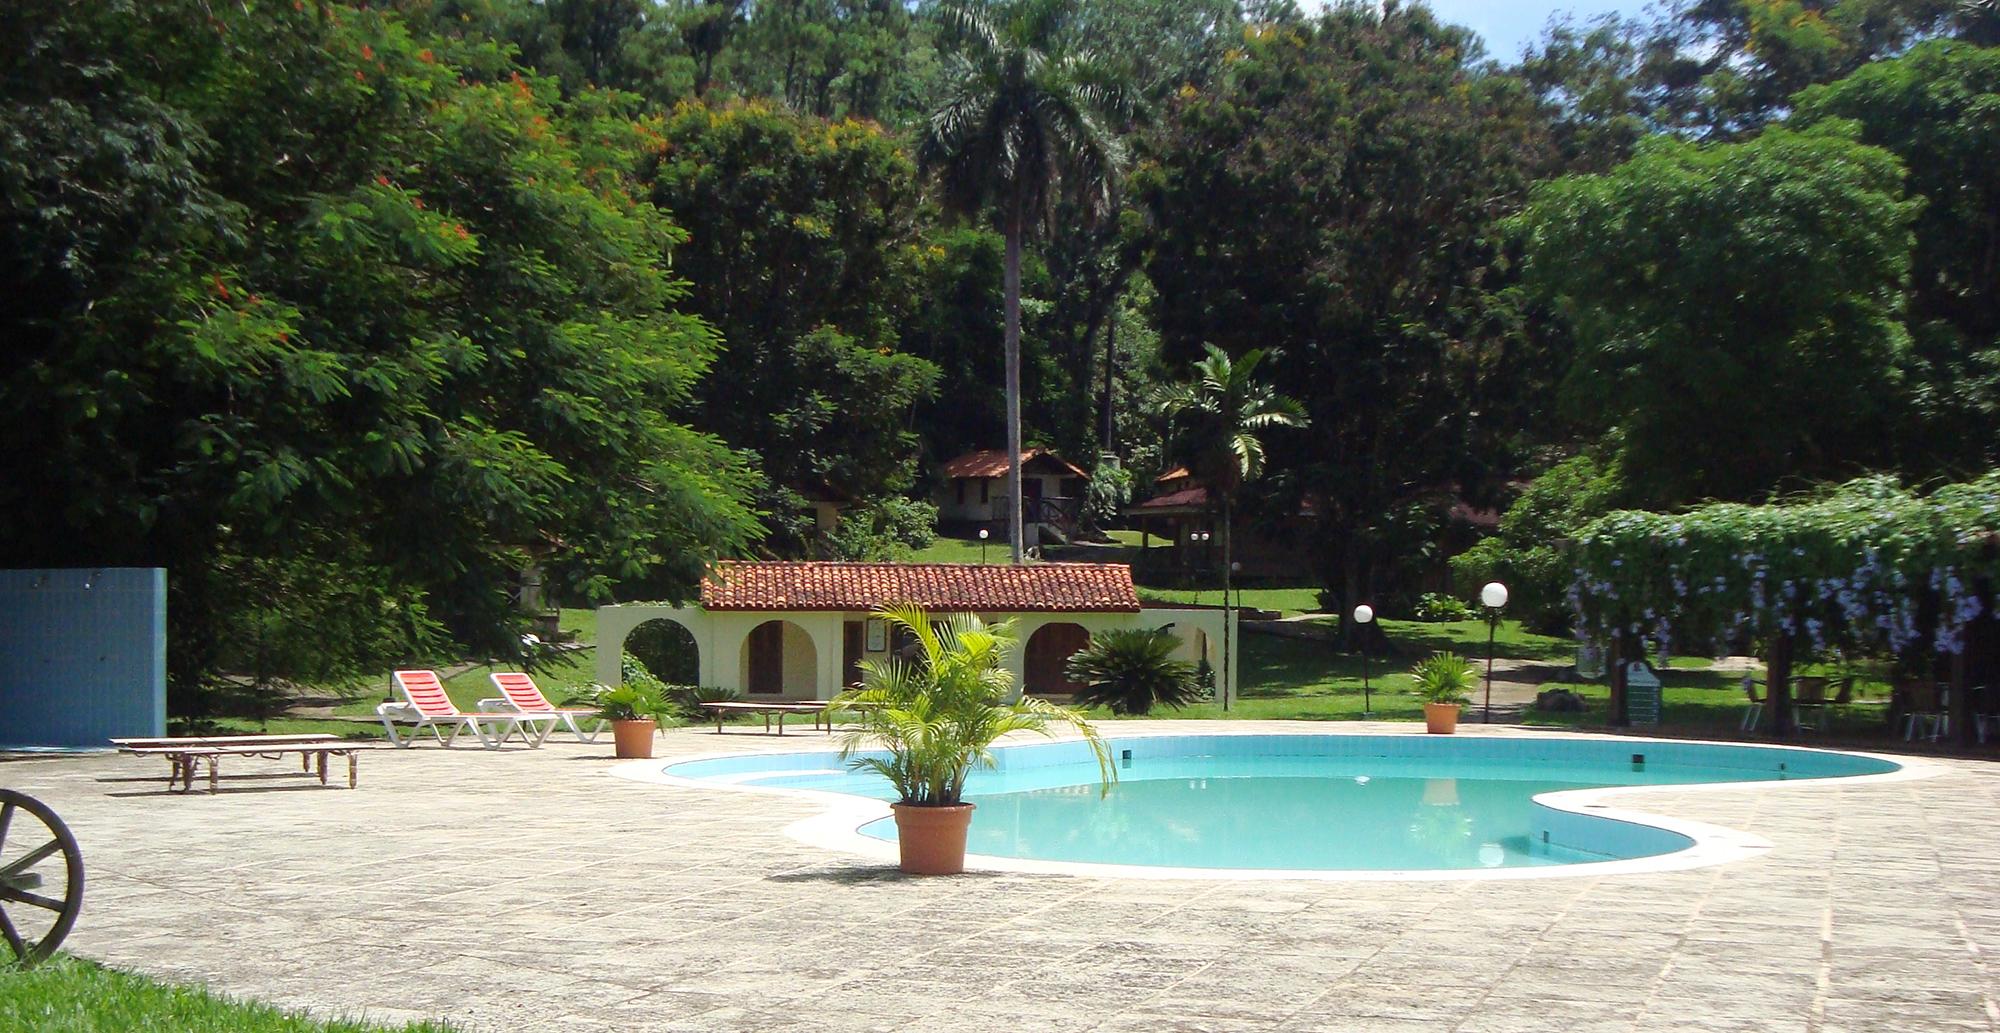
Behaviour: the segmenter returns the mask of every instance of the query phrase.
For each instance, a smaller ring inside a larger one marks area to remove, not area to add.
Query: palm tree
[[[1267,354],[1263,349],[1254,349],[1234,359],[1215,345],[1204,345],[1206,355],[1193,365],[1194,380],[1168,389],[1160,406],[1173,430],[1172,451],[1223,505],[1222,562],[1225,614],[1229,609],[1232,580],[1233,503],[1243,484],[1262,475],[1265,453],[1260,434],[1274,427],[1303,427],[1308,420],[1300,403],[1280,394],[1256,375]],[[1223,669],[1230,672],[1230,620],[1224,619]],[[1234,687],[1226,674],[1222,698],[1226,710]]]
[[[1075,41],[1068,29],[1076,0],[1012,0],[997,5],[948,0],[937,11],[955,43],[946,97],[929,118],[918,152],[922,165],[939,176],[946,204],[966,215],[994,207],[1005,239],[1005,383],[1010,480],[1010,539],[1013,563],[1024,559],[1020,393],[1020,255],[1023,236],[1047,219],[1053,198],[1066,194],[1095,216],[1111,209],[1113,183],[1123,159],[1122,145],[1101,114],[1123,104],[1123,94],[1107,64]]]

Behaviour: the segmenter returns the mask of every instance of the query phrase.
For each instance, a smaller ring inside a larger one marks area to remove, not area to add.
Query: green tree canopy
[[[1186,363],[1208,342],[1236,355],[1260,348],[1282,349],[1270,375],[1309,410],[1310,425],[1273,448],[1269,508],[1297,514],[1301,497],[1313,501],[1315,567],[1344,600],[1366,594],[1377,562],[1387,562],[1389,531],[1415,507],[1495,478],[1509,454],[1507,406],[1532,402],[1532,392],[1492,392],[1520,358],[1519,310],[1505,294],[1507,261],[1495,222],[1519,206],[1542,150],[1531,97],[1518,80],[1467,64],[1473,41],[1465,31],[1436,22],[1427,9],[1349,4],[1310,24],[1259,26],[1212,86],[1182,89],[1142,148],[1132,191],[1151,224],[1145,270],[1157,292],[1157,323],[1166,360]]]
[[[1868,65],[1843,80],[1799,94],[1793,124],[1812,125],[1848,118],[1859,124],[1862,141],[1894,152],[1908,169],[1907,188],[1925,202],[1915,221],[1908,313],[1913,339],[1910,376],[1918,395],[1918,417],[1898,433],[1898,466],[1919,476],[1937,470],[1964,472],[1986,469],[2000,452],[2000,342],[2000,175],[2000,49],[1939,40],[1919,45],[1902,56]]]
[[[1530,287],[1554,299],[1573,325],[1580,353],[1564,385],[1567,405],[1599,428],[1622,430],[1626,471],[1634,497],[1659,503],[1759,497],[1794,479],[1855,473],[1881,458],[1890,417],[1902,403],[1895,371],[1908,339],[1899,315],[1909,256],[1909,228],[1921,203],[1903,198],[1901,166],[1890,153],[1858,143],[1851,127],[1830,126],[1806,132],[1774,127],[1749,142],[1706,146],[1668,139],[1649,139],[1634,159],[1604,175],[1571,177],[1538,185],[1521,224],[1527,236],[1526,272]]]
[[[761,102],[740,102],[719,107],[680,105],[663,126],[664,147],[653,174],[653,200],[688,229],[687,240],[673,242],[674,268],[693,284],[688,306],[722,333],[722,356],[698,389],[700,425],[757,456],[771,486],[762,499],[778,530],[800,509],[786,495],[824,483],[864,501],[911,486],[919,447],[911,423],[912,409],[935,385],[936,367],[898,350],[898,328],[915,296],[920,250],[915,168],[905,153],[875,125],[852,121],[828,123]],[[773,545],[796,547],[798,534],[785,534]]]
[[[671,419],[715,354],[713,333],[677,307],[685,292],[663,258],[682,233],[630,190],[636,159],[661,138],[607,97],[558,111],[548,80],[463,81],[453,59],[489,61],[494,45],[414,38],[397,15],[338,5],[72,4],[40,1],[11,11],[0,135],[35,145],[0,156],[0,223],[8,227],[5,325],[16,359],[0,383],[0,413],[16,468],[0,485],[8,564],[161,565],[169,568],[172,680],[185,693],[216,674],[252,617],[276,604],[259,589],[333,599],[382,649],[405,657],[441,633],[477,651],[504,656],[519,649],[511,588],[532,557],[575,594],[603,593],[621,579],[650,578],[661,592],[688,591],[709,557],[743,548],[752,532],[745,467],[717,442]]]

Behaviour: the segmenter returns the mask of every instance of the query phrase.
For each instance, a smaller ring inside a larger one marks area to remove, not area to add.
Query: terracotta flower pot
[[[892,809],[898,830],[901,857],[900,870],[913,875],[941,875],[962,873],[965,867],[966,841],[974,805],[926,806],[895,804]]]
[[[653,718],[632,720],[617,720],[611,722],[615,747],[615,757],[619,759],[647,759],[652,757],[653,741],[657,726]]]
[[[1457,725],[1461,709],[1460,704],[1450,703],[1425,703],[1424,710],[1427,732],[1431,734],[1453,734]]]

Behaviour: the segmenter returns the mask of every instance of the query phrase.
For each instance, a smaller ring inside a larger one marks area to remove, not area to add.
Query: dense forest
[[[1160,392],[1208,354],[1255,352],[1304,417],[1268,438],[1268,463],[1241,519],[1310,512],[1299,561],[1337,602],[1394,591],[1410,557],[1433,555],[1454,505],[1504,507],[1500,531],[1455,563],[1463,579],[1505,575],[1540,623],[1561,624],[1569,575],[1554,543],[1608,509],[1767,501],[1869,473],[1922,485],[1990,471],[2000,437],[2000,10],[1995,0],[1676,0],[1648,19],[1557,20],[1525,55],[1495,55],[1418,3],[1197,0],[388,0],[15,0],[0,11],[0,319],[11,354],[0,379],[0,562],[13,566],[167,566],[172,585],[171,676],[179,700],[194,699],[218,670],[311,679],[446,650],[508,656],[520,640],[509,591],[530,564],[568,601],[683,596],[718,555],[883,555],[933,516],[923,502],[936,461],[1004,441],[1009,255],[1018,241],[1022,437],[1141,484],[1172,463]],[[1012,103],[1039,129],[1030,153],[980,149],[977,116]],[[831,489],[854,503],[838,536],[816,537],[806,496]]]

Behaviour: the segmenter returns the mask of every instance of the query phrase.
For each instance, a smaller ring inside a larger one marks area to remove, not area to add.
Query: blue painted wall
[[[0,746],[106,746],[108,738],[165,734],[166,572],[161,568],[112,568],[99,570],[0,570]]]

